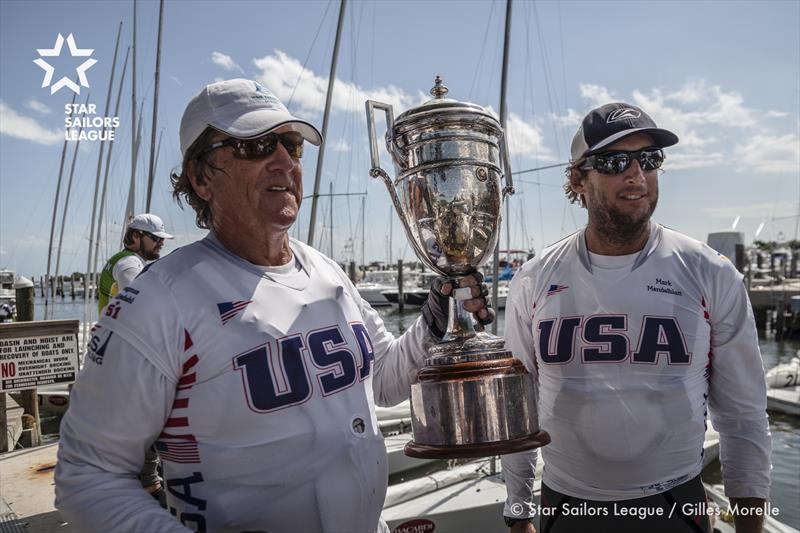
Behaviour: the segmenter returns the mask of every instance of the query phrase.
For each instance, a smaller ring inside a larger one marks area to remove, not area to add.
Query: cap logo
[[[272,94],[265,88],[257,82],[253,82],[255,87],[255,94],[251,96],[251,100],[259,100],[263,101],[267,108],[275,109],[276,108],[280,109],[283,106],[279,99]]]
[[[637,110],[629,108],[624,108],[616,110],[608,116],[607,121],[608,124],[618,121],[640,118],[642,113]]]

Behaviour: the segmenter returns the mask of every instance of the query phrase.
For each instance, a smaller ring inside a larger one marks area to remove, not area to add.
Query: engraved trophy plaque
[[[448,90],[438,76],[431,92],[433,99],[394,118],[391,105],[370,101],[366,102],[372,168],[369,175],[383,179],[415,253],[430,268],[441,275],[454,278],[474,272],[488,260],[498,241],[503,197],[513,193],[504,133],[499,122],[481,106],[446,98]],[[473,315],[463,309],[463,300],[471,297],[456,290],[450,301],[448,329],[441,341],[431,347],[411,389],[413,440],[404,447],[406,455],[425,458],[469,458],[511,453],[547,445],[551,437],[538,426],[535,382],[523,365],[506,350],[503,339],[476,330]],[[386,145],[395,166],[396,176],[393,180],[380,166],[374,116],[375,108],[386,112]],[[508,185],[501,191],[501,178],[504,174]]]

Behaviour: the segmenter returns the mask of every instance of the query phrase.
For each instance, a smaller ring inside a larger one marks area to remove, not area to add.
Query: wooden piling
[[[401,313],[404,309],[404,304],[403,281],[403,263],[402,259],[398,259],[398,274],[397,278],[398,282],[398,308]]]
[[[354,261],[351,261],[348,266],[348,271],[349,279],[350,279],[352,283],[356,283],[357,279],[356,276],[356,266]]]
[[[30,436],[31,446],[37,446],[41,445],[41,428],[38,404],[37,388],[20,391],[20,405],[23,409],[24,413],[33,417],[28,422],[28,429],[30,429]],[[15,291],[17,306],[17,322],[28,321],[33,321],[34,317],[34,287],[32,282],[24,278],[20,278],[15,284]]]
[[[9,434],[8,429],[6,393],[2,392],[0,395],[0,453],[5,452],[8,448],[8,438]]]

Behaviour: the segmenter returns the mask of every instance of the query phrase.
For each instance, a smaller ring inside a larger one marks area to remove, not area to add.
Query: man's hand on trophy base
[[[432,334],[441,340],[447,329],[449,306],[449,298],[453,296],[462,301],[465,310],[472,313],[478,324],[477,330],[482,330],[484,326],[492,323],[496,314],[487,301],[488,289],[480,272],[475,272],[455,280],[442,277],[434,278],[427,300],[422,308],[422,314]]]

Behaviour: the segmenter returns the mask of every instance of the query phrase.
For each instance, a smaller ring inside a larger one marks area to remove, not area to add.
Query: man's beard
[[[628,245],[635,241],[648,231],[649,220],[656,208],[658,199],[656,195],[649,203],[649,208],[646,214],[640,217],[636,218],[613,207],[601,203],[589,209],[589,217],[592,222],[595,232],[607,243],[616,246],[623,246]]]
[[[144,260],[149,261],[153,261],[159,259],[160,255],[160,251],[156,249],[147,250],[144,246],[141,246],[139,254]]]

